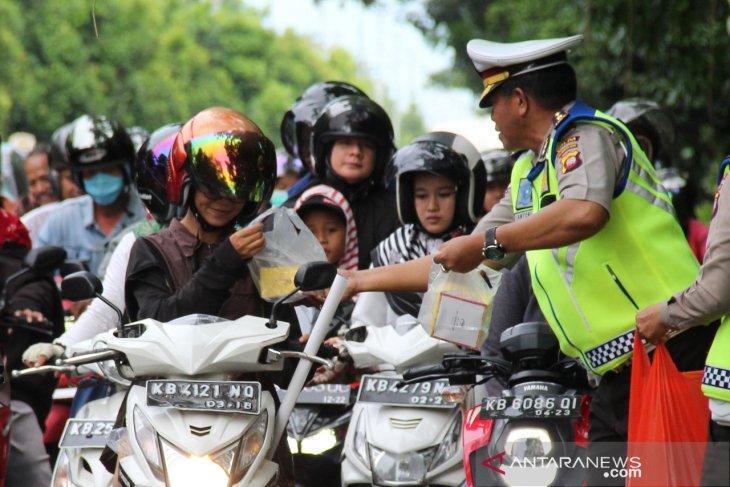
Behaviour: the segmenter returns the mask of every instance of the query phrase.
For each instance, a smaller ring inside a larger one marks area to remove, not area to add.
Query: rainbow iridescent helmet
[[[310,140],[312,127],[325,106],[331,101],[342,96],[353,95],[367,97],[367,95],[358,88],[348,83],[336,81],[326,81],[316,83],[307,88],[284,115],[280,127],[280,136],[285,149],[294,158],[299,158],[310,171],[314,172],[310,151]]]
[[[171,146],[182,124],[176,123],[162,126],[153,132],[142,144],[136,158],[134,167],[135,179],[140,198],[157,222],[165,224],[170,221],[175,212],[175,207],[169,204],[166,187],[167,170]]]
[[[170,204],[178,206],[190,206],[192,189],[199,190],[211,195],[245,201],[245,205],[237,218],[238,223],[245,224],[257,214],[261,206],[269,200],[276,180],[276,157],[274,145],[254,122],[241,113],[223,107],[214,107],[203,110],[192,118],[181,128],[172,145],[167,176],[167,193]]]

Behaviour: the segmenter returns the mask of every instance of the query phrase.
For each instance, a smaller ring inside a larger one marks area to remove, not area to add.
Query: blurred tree
[[[56,128],[83,113],[104,114],[118,119],[126,126],[137,125],[150,129],[175,121],[183,122],[206,106],[223,105],[243,112],[255,120],[277,145],[279,124],[283,114],[306,87],[318,80],[335,79],[350,82],[368,91],[370,84],[357,74],[353,59],[343,51],[323,52],[311,41],[289,32],[279,36],[261,26],[262,13],[235,0],[24,0],[21,4],[13,0],[0,1],[0,133],[27,130],[45,138]]]
[[[411,103],[407,112],[403,114],[400,120],[399,127],[400,127],[398,141],[398,146],[401,147],[410,143],[417,137],[424,134],[426,130],[423,120],[416,104],[415,103]]]
[[[730,104],[724,102],[730,98],[730,37],[728,33],[729,2],[722,0],[580,0],[572,2],[548,2],[541,0],[424,0],[418,9],[407,8],[414,4],[408,0],[400,0],[410,12],[410,21],[435,43],[444,42],[454,48],[456,54],[453,68],[438,74],[434,79],[438,83],[471,87],[475,92],[481,90],[481,84],[465,52],[465,43],[474,38],[510,42],[539,38],[559,37],[582,33],[586,41],[569,56],[578,73],[580,97],[593,106],[605,109],[621,98],[639,96],[653,99],[671,111],[677,124],[676,162],[695,176],[712,180],[720,158],[730,150],[725,134],[730,130]],[[366,5],[392,0],[357,0]]]

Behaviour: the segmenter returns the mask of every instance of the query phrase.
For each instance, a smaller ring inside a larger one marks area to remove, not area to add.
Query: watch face
[[[496,245],[490,245],[485,248],[483,254],[485,258],[491,260],[498,261],[504,258],[505,252]]]

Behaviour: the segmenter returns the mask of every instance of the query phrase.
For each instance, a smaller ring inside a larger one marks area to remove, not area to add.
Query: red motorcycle
[[[500,397],[487,397],[481,404],[467,411],[462,428],[463,458],[468,487],[501,486],[582,486],[585,479],[586,454],[590,397],[588,393],[590,389],[584,369],[575,360],[561,357],[557,339],[546,323],[522,323],[506,330],[501,336],[500,345],[505,359],[486,358],[479,355],[453,355],[445,358],[441,366],[412,370],[404,374],[404,384],[447,377],[452,385],[469,385],[480,384],[491,378],[498,380],[505,389]]]

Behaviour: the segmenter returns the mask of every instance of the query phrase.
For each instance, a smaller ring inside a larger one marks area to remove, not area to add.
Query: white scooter
[[[68,419],[59,443],[59,452],[53,472],[52,485],[56,487],[88,486],[92,487],[112,487],[113,477],[100,461],[100,456],[111,432],[131,382],[121,377],[113,360],[103,362],[90,363],[76,367],[70,366],[57,366],[59,371],[71,371],[84,374],[90,372],[104,377],[116,385],[116,392],[110,396],[91,401],[81,407],[74,418]],[[72,356],[105,346],[105,335],[113,336],[113,331],[100,334],[97,338],[77,343],[67,349],[66,354]]]
[[[105,349],[60,360],[59,365],[75,365],[114,359],[121,375],[133,380],[125,404],[126,427],[113,431],[109,440],[117,446],[119,457],[119,481],[120,485],[155,486],[205,485],[210,486],[267,486],[276,484],[280,470],[272,458],[312,362],[331,367],[331,362],[315,357],[346,286],[346,279],[336,275],[335,267],[325,263],[311,263],[301,267],[295,278],[296,289],[274,305],[271,320],[250,316],[231,321],[205,315],[192,315],[165,323],[147,319],[130,324],[114,332],[100,335],[97,340],[104,343]],[[288,337],[289,325],[274,319],[278,305],[296,292],[322,289],[331,285],[331,289],[303,353],[273,349]],[[284,358],[297,357],[300,361],[278,409],[272,393],[255,380],[233,380],[245,374],[273,372],[282,370]],[[89,273],[77,273],[63,281],[64,296],[71,299],[86,299],[101,292],[99,280]]]
[[[402,371],[412,367],[439,364],[445,354],[459,351],[454,345],[428,336],[420,325],[409,316],[407,322],[402,320],[395,326],[371,326],[355,328],[347,333],[345,345],[357,369],[376,366],[380,370],[373,375],[363,375],[345,442],[342,469],[342,486],[362,485],[401,486],[421,485],[460,486],[466,481],[462,461],[461,428],[464,408],[474,404],[474,392],[461,389],[448,389],[448,381],[442,380],[404,387],[400,385]]]

